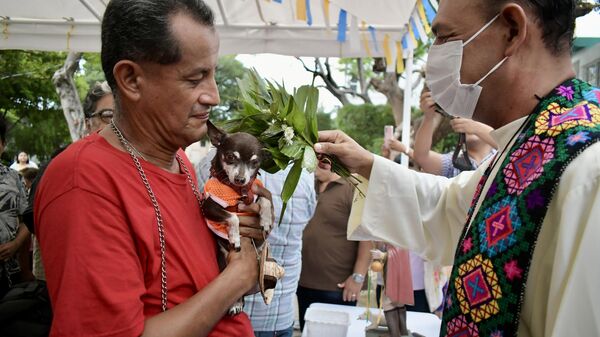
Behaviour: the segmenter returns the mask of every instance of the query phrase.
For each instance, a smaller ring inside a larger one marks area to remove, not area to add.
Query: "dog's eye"
[[[251,162],[251,166],[255,168],[259,166],[259,162],[255,160],[254,160],[252,161]]]
[[[227,155],[226,153],[225,159],[227,162],[231,162],[230,163],[235,161],[235,158],[233,154],[229,153]]]

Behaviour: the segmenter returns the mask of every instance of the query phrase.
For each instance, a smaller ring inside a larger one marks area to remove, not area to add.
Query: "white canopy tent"
[[[412,51],[420,42],[426,42],[430,31],[430,25],[437,9],[437,0],[211,0],[205,0],[214,11],[221,44],[220,51],[221,55],[270,53],[294,56],[337,57],[357,57],[374,56],[387,58],[388,72],[404,72],[405,58],[407,71],[412,69]],[[54,51],[99,52],[100,48],[101,20],[108,0],[0,0],[0,49],[16,49]],[[404,117],[404,144],[409,145],[408,130],[410,119],[411,94],[406,97]],[[406,87],[411,89],[410,76],[407,76]]]
[[[411,17],[419,19],[416,0],[205,0],[215,12],[217,26],[221,39],[221,54],[256,53],[272,53],[296,56],[324,56],[339,57],[384,56],[385,50],[380,46],[388,35],[387,41],[401,41]],[[0,21],[1,26],[0,49],[29,49],[51,51],[79,51],[96,52],[100,50],[100,20],[109,0],[0,0]],[[342,8],[347,12],[348,39],[344,42],[338,42],[338,24]],[[438,6],[435,1],[424,0],[427,6]],[[369,41],[371,47],[366,47],[365,40]],[[419,30],[424,26],[419,22]]]

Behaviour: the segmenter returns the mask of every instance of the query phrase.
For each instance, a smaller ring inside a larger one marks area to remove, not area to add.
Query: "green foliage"
[[[317,119],[318,129],[319,131],[328,130],[332,130],[336,128],[335,125],[335,121],[332,117],[330,113],[327,113],[323,111],[318,111],[317,114]]]
[[[455,147],[458,142],[458,134],[454,132],[451,132],[447,134],[447,135],[434,145],[432,146],[432,150],[439,153],[447,153],[453,151],[454,151]]]
[[[83,102],[91,86],[92,86],[97,82],[101,82],[105,80],[104,73],[102,69],[100,55],[99,53],[84,53],[80,62],[80,70],[75,74],[74,79],[80,99]]]
[[[38,159],[43,161],[47,159],[57,147],[68,144],[70,140],[69,132],[60,107],[60,101],[52,81],[52,76],[56,70],[62,66],[66,57],[65,53],[16,51],[12,50],[0,50],[0,111],[13,125],[9,132],[7,147],[5,151],[5,162],[10,161],[15,157],[18,151],[24,151],[33,155],[37,155]]]
[[[381,145],[383,141],[384,125],[395,125],[392,111],[390,105],[380,105],[364,104],[362,105],[343,106],[338,112],[336,121],[339,128],[355,140],[362,146],[374,153],[379,153]]]
[[[242,63],[235,59],[235,56],[224,56],[219,59],[217,70],[215,75],[221,101],[220,105],[213,108],[211,115],[211,120],[218,122],[227,120],[231,118],[235,112],[242,109],[242,104],[238,99],[240,96],[240,90],[237,81],[243,77],[247,70]]]
[[[262,163],[262,168],[268,172],[273,173],[284,169],[293,164],[284,184],[281,196],[283,203],[280,219],[282,218],[288,202],[298,183],[303,168],[312,173],[316,168],[317,157],[313,147],[318,140],[317,112],[319,92],[314,86],[303,86],[294,90],[290,95],[282,85],[263,80],[255,70],[251,70],[238,82],[241,93],[241,104],[242,108],[234,118],[223,123],[223,127],[230,132],[246,132],[258,138],[272,157]],[[333,158],[329,158],[332,164],[332,170],[341,176],[350,179],[350,172]]]

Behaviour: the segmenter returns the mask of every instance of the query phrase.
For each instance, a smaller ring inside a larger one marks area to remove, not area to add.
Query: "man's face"
[[[184,147],[199,140],[206,134],[210,108],[219,103],[219,96],[214,76],[217,65],[219,42],[218,37],[214,29],[198,23],[185,14],[176,14],[171,19],[171,31],[173,36],[178,42],[182,56],[179,62],[167,65],[147,62],[140,64],[143,70],[143,76],[141,86],[140,102],[133,118],[142,118],[138,121],[143,128],[152,132],[154,137],[166,142],[165,146],[174,147]]]
[[[109,123],[113,116],[114,110],[114,99],[112,94],[107,94],[99,99],[96,103],[96,107],[91,117],[87,119],[87,123],[88,133],[93,133],[98,131],[102,129]]]
[[[491,19],[489,11],[485,7],[481,0],[441,0],[439,4],[439,11],[433,23],[433,29],[436,36],[435,44],[441,44],[452,41],[467,41],[475,34]],[[501,41],[502,33],[497,20],[466,46],[464,47],[461,71],[461,84],[471,84],[475,83],[485,76],[490,70],[504,58],[504,53]],[[503,69],[501,68],[496,71],[480,85],[484,88],[473,118],[480,121],[479,115],[484,112],[486,103],[483,97],[485,93],[493,90],[495,81]]]

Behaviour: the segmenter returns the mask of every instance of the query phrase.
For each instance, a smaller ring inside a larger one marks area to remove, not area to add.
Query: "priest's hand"
[[[315,144],[314,149],[319,154],[335,155],[352,173],[357,173],[368,179],[370,175],[374,160],[374,155],[362,147],[346,134],[338,130],[333,131],[319,131],[319,143]]]

